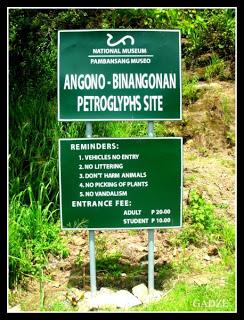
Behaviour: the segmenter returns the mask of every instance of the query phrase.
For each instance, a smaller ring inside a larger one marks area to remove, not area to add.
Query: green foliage
[[[217,219],[214,213],[214,206],[206,201],[203,197],[197,190],[191,189],[189,193],[188,200],[188,206],[184,213],[184,218],[187,223],[182,231],[178,235],[175,240],[176,244],[186,246],[190,244],[194,244],[198,246],[202,244],[211,233],[215,233],[218,229]]]
[[[193,244],[197,246],[199,246],[203,243],[204,237],[204,236],[203,232],[201,228],[198,224],[196,225],[185,225],[183,229],[172,242],[174,245],[174,243],[179,246],[187,247],[188,245]]]
[[[232,253],[234,252],[235,248],[235,229],[233,224],[227,223],[229,224],[225,223],[224,222],[221,234],[223,239],[225,248],[231,252]]]
[[[235,297],[235,275],[233,271],[231,274],[225,274],[226,284],[222,287],[217,283],[212,283],[205,285],[195,285],[187,283],[182,281],[177,283],[174,288],[171,289],[167,295],[158,301],[144,305],[132,308],[132,310],[137,311],[175,311],[177,312],[182,311],[207,312],[226,311],[230,311],[234,312],[236,308]]]
[[[186,40],[186,44],[183,45],[182,52],[188,66],[193,64],[197,61],[197,57],[207,52],[212,53],[214,52],[221,58],[234,61],[235,45],[235,9],[101,9],[97,10],[85,9],[64,9],[60,10],[50,9],[46,10],[38,9],[10,9],[9,20],[9,46],[10,68],[10,82],[11,94],[17,95],[19,89],[34,88],[47,91],[50,98],[56,96],[56,70],[57,48],[57,31],[62,29],[121,28],[176,29],[181,29],[182,38]]]
[[[221,259],[221,263],[226,269],[227,270],[234,270],[235,266],[235,260],[233,256],[233,252],[232,254],[229,249],[228,249],[224,246],[223,246],[219,248],[218,253]]]
[[[51,201],[54,205],[54,209],[58,209],[58,164],[57,160],[58,156],[58,139],[64,137],[74,137],[84,136],[84,124],[76,124],[58,123],[56,117],[56,107],[53,101],[48,101],[47,95],[29,93],[24,96],[20,96],[16,102],[12,97],[10,103],[10,121],[9,144],[9,174],[10,186],[9,190],[10,198],[25,190],[30,185],[34,198],[38,198],[44,207],[48,205]],[[27,193],[23,193],[22,200],[24,204],[29,205],[30,201]]]
[[[67,256],[68,252],[65,245],[61,240],[59,236],[59,223],[55,223],[54,216],[55,210],[52,209],[53,205],[51,202],[48,206],[43,207],[41,203],[41,194],[44,188],[43,184],[40,188],[39,200],[35,200],[32,190],[30,186],[27,189],[11,199],[10,204],[9,213],[9,266],[10,272],[9,276],[10,282],[10,286],[14,285],[23,275],[29,275],[39,278],[47,262],[47,254],[51,253],[62,257]],[[23,205],[22,198],[24,200],[26,193],[30,199],[30,206]]]
[[[159,121],[161,122],[155,122],[154,125],[154,130],[155,136],[164,136],[168,137],[173,136],[178,136],[177,131],[177,130],[174,126],[170,126],[170,125],[165,123],[164,121]]]
[[[185,74],[183,76],[183,80],[182,95],[184,104],[188,105],[194,103],[199,97],[199,90],[198,90],[196,85],[198,82],[198,78],[199,77],[195,76],[192,78],[191,78]]]
[[[183,53],[186,57],[185,61],[188,67],[194,65],[194,62],[198,56],[202,54],[215,52],[218,56],[227,60],[229,59],[234,61],[235,47],[235,11],[232,9],[210,9],[212,10],[200,9],[196,10],[195,9],[186,11],[185,18],[182,22],[182,32],[183,36],[186,36],[187,44],[183,49]]]
[[[189,177],[185,177],[185,181],[186,180],[192,183],[193,182],[196,180],[196,176],[192,174],[192,175],[187,176]]]
[[[96,265],[98,272],[103,272],[108,273],[113,276],[120,276],[121,272],[120,262],[119,261],[121,257],[121,253],[119,252],[115,252],[109,253],[111,252],[106,252],[99,256],[99,254],[96,261]]]
[[[235,133],[233,129],[229,129],[231,128],[232,118],[232,113],[230,107],[229,100],[227,97],[223,97],[221,101],[220,108],[220,115],[223,122],[224,128],[224,134],[227,144],[231,146],[235,146]]]
[[[75,260],[75,265],[80,266],[82,266],[84,262],[84,255],[81,251],[77,256]]]
[[[162,283],[166,280],[171,277],[175,274],[175,270],[172,266],[171,264],[166,264],[162,266],[161,265],[158,271],[157,272],[157,279],[161,279],[159,280],[163,282]]]
[[[209,65],[206,67],[205,72],[205,76],[206,80],[211,81],[215,78],[218,77],[223,79],[224,78],[224,74],[226,67],[225,62],[221,59],[214,53],[211,57],[211,61]]]
[[[216,219],[214,213],[214,208],[212,204],[208,203],[207,202],[195,189],[191,189],[189,193],[189,204],[188,209],[189,211],[188,216],[191,222],[191,224],[197,225],[198,226],[200,230],[204,230],[208,232],[213,232],[216,228]]]
[[[112,121],[112,122],[101,123],[98,125],[94,125],[94,129],[96,133],[99,137],[139,137],[147,135],[147,123],[144,121],[124,121],[116,122]]]
[[[113,252],[109,252],[107,249],[107,242],[105,237],[99,237],[96,241],[96,267],[98,271],[98,272],[102,272],[111,273],[114,277],[114,275],[117,276],[121,274],[119,259],[121,258],[121,254],[119,251]]]
[[[235,133],[236,132],[230,130],[226,131],[226,137],[227,143],[231,146],[235,146]]]
[[[47,306],[46,305],[43,311],[60,312],[67,311],[71,312],[74,311],[78,311],[74,309],[75,308],[62,301],[59,301],[57,300],[55,301]]]
[[[235,233],[234,226],[225,218],[217,217],[214,211],[214,205],[208,203],[198,191],[192,188],[189,193],[188,206],[184,212],[184,216],[185,224],[183,230],[179,233],[175,239],[172,239],[172,244],[179,245],[185,247],[189,245],[189,244],[193,244],[197,246],[201,246],[205,242],[220,241],[221,245],[220,249],[229,257],[227,259],[233,260],[232,255],[235,249]]]
[[[223,97],[225,98],[222,98],[221,103],[221,109],[223,120],[224,125],[228,128],[230,124],[231,120],[231,112],[229,102],[227,97]]]
[[[50,96],[54,97],[56,94],[56,76],[57,42],[57,30],[62,29],[81,29],[86,27],[86,13],[82,10],[76,10],[72,9],[68,10],[42,10],[34,9],[30,10],[20,9],[10,9],[9,26],[9,44],[10,70],[10,87],[13,94],[18,88],[18,79],[23,82],[23,87],[31,87],[43,90],[48,90]],[[94,14],[96,10],[91,10],[91,18]]]
[[[138,232],[139,231],[135,229],[132,229],[128,230],[128,235],[131,236],[136,235]]]

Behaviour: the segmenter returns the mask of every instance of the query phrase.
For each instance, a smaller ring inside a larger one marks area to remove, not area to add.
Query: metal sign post
[[[96,293],[96,269],[95,242],[95,231],[93,230],[89,230],[89,248],[90,266],[90,280],[91,294],[93,297]],[[91,138],[92,136],[92,123],[90,122],[86,122],[86,133],[85,133],[87,138]]]
[[[148,289],[149,293],[153,291],[154,289],[154,229],[148,229]],[[153,137],[154,135],[153,128],[154,130],[154,122],[152,121],[148,121],[148,135],[149,137]]]
[[[95,247],[95,234],[94,230],[89,230],[89,247],[90,265],[90,280],[91,294],[93,297],[96,293],[96,266]]]

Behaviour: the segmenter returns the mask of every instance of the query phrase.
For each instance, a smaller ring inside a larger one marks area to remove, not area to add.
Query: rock
[[[84,297],[87,301],[88,300],[91,298],[91,292],[90,291],[86,291],[84,295]]]
[[[145,284],[140,284],[132,288],[132,292],[137,298],[143,302],[148,295],[148,289]]]
[[[8,309],[8,312],[21,312],[21,306],[19,305],[17,305],[13,307]]]
[[[132,290],[133,294],[126,290],[115,291],[109,288],[104,287],[97,291],[95,295],[91,296],[91,292],[84,292],[84,299],[77,301],[76,299],[76,304],[78,307],[78,311],[83,312],[89,311],[102,310],[106,308],[121,309],[125,309],[125,310],[143,303],[147,303],[158,300],[163,296],[163,292],[156,290],[152,290],[148,295],[148,290],[145,284],[141,284],[136,286]],[[76,289],[80,292],[81,290]]]
[[[131,307],[136,306],[141,304],[141,301],[131,293],[129,291],[125,290],[120,290],[115,293],[117,302],[116,304],[118,308],[121,308],[126,309]]]
[[[111,307],[116,308],[116,302],[115,293],[101,292],[97,292],[95,295],[90,297],[88,301],[89,309],[92,310],[102,309],[107,307]]]
[[[149,302],[158,300],[162,297],[163,293],[160,291],[153,289],[149,294],[148,289],[145,284],[141,284],[132,288],[132,293],[143,303],[149,303]]]
[[[154,290],[151,291],[147,297],[146,297],[144,302],[142,303],[148,303],[150,302],[159,300],[163,296],[163,292],[159,291],[154,289]]]
[[[115,291],[109,288],[103,287],[101,287],[99,293],[109,294],[113,294],[114,292]]]
[[[95,310],[107,308],[117,308],[126,309],[141,304],[141,301],[128,291],[126,290],[120,290],[116,292],[110,289],[106,288],[101,288],[92,298],[91,294],[85,294],[85,301],[86,301],[89,308],[89,310]],[[80,309],[84,308],[85,304],[79,304]]]

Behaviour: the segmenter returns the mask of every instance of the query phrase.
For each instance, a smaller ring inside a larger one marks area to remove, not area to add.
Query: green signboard
[[[182,138],[172,138],[124,138],[116,139],[110,138],[86,139],[59,139],[59,170],[61,222],[63,229],[137,229],[160,228],[181,227],[182,223]]]
[[[134,120],[182,120],[181,80],[181,57],[180,30],[156,30],[102,29],[100,30],[58,30],[58,121]]]

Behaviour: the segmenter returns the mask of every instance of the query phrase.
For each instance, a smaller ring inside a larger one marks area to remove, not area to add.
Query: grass
[[[100,124],[98,134],[98,136],[103,137],[103,136],[108,137],[143,137],[147,136],[147,123],[144,121],[134,121],[136,122],[130,121],[122,121],[120,122],[114,122],[106,123],[101,126]]]
[[[185,208],[184,213],[184,228],[178,233],[176,237],[171,240],[172,244],[185,248],[191,244],[197,246],[201,246],[206,243],[211,243],[215,241],[219,241],[225,249],[233,253],[235,249],[235,228],[234,224],[229,222],[226,217],[217,217],[215,211],[215,207],[226,209],[226,205],[221,206],[217,205],[215,206],[205,200],[203,196],[194,188],[190,190],[188,200],[189,203],[187,208]]]
[[[226,96],[221,99],[221,105],[220,103],[223,118],[223,122],[225,126],[226,127],[228,128],[231,122],[231,114],[229,102],[228,98]]]
[[[58,312],[68,311],[71,312],[76,311],[76,309],[70,305],[62,301],[54,301],[54,302],[45,307],[43,311]]]
[[[198,76],[190,77],[185,73],[183,75],[183,80],[182,95],[183,101],[186,105],[190,105],[196,101],[199,97],[199,90],[198,90],[196,85],[198,82]]]
[[[233,171],[234,174],[235,166],[235,161],[231,159],[221,159],[220,161],[221,165],[225,166],[227,168],[231,168]]]
[[[148,123],[145,121],[122,121],[118,122],[114,121],[106,123],[106,122],[98,124],[94,123],[93,127],[94,131],[93,137],[110,137],[114,138],[119,137],[148,137]],[[154,124],[154,136],[175,136],[176,132],[174,128],[170,128],[168,125],[163,122],[155,121]]]
[[[233,129],[230,129],[230,126],[232,122],[232,113],[230,107],[229,100],[226,96],[221,99],[220,106],[221,117],[223,122],[224,130],[224,136],[228,145],[231,146],[235,146],[235,133]]]
[[[185,208],[184,213],[185,226],[181,232],[179,233],[174,241],[176,245],[181,245],[186,248],[188,245],[193,244],[198,246],[202,244],[207,237],[211,234],[216,232],[218,228],[216,218],[214,212],[214,206],[206,201],[202,195],[194,188],[189,191],[188,201],[189,203],[187,208]]]
[[[226,78],[225,74],[226,66],[225,62],[221,59],[219,58],[217,54],[214,53],[211,57],[211,59],[210,63],[205,69],[205,79],[208,81],[212,81],[213,79],[218,77],[223,80]]]
[[[53,204],[51,203],[43,208],[41,204],[41,198],[44,197],[45,191],[45,187],[41,185],[40,190],[39,199],[35,202],[31,187],[28,187],[27,189],[11,199],[9,210],[9,250],[10,286],[15,285],[21,278],[21,276],[29,274],[38,278],[41,279],[40,275],[47,262],[47,254],[50,253],[62,256],[67,256],[68,252],[64,243],[59,237],[59,233],[60,229],[59,225],[59,221],[55,221],[54,217],[56,210],[52,210]],[[30,199],[30,204],[28,206],[22,203],[27,193]]]
[[[235,275],[233,271],[232,273],[228,274],[226,272],[226,284],[222,287],[218,285],[214,284],[200,285],[195,285],[184,282],[178,282],[172,290],[170,290],[168,294],[159,301],[145,305],[136,307],[131,310],[138,311],[178,311],[193,311],[197,312],[216,311],[235,311]]]
[[[185,181],[188,181],[192,183],[193,182],[196,180],[196,176],[192,174],[192,175],[187,176],[189,177],[185,177]]]
[[[226,133],[226,140],[228,144],[232,147],[234,147],[236,143],[235,140],[235,132],[232,130],[227,130]]]
[[[43,270],[47,261],[47,255],[50,251],[53,255],[64,256],[68,254],[67,250],[59,235],[60,227],[58,201],[58,186],[57,139],[61,136],[60,131],[67,137],[68,131],[63,132],[65,125],[58,125],[56,119],[56,109],[52,102],[48,102],[45,98],[45,94],[41,95],[36,94],[36,97],[27,95],[24,97],[20,95],[16,101],[10,100],[9,166],[9,265],[9,278],[10,286],[15,285],[22,277],[29,276],[35,276],[40,279],[40,270]],[[71,133],[73,128],[71,125]]]

